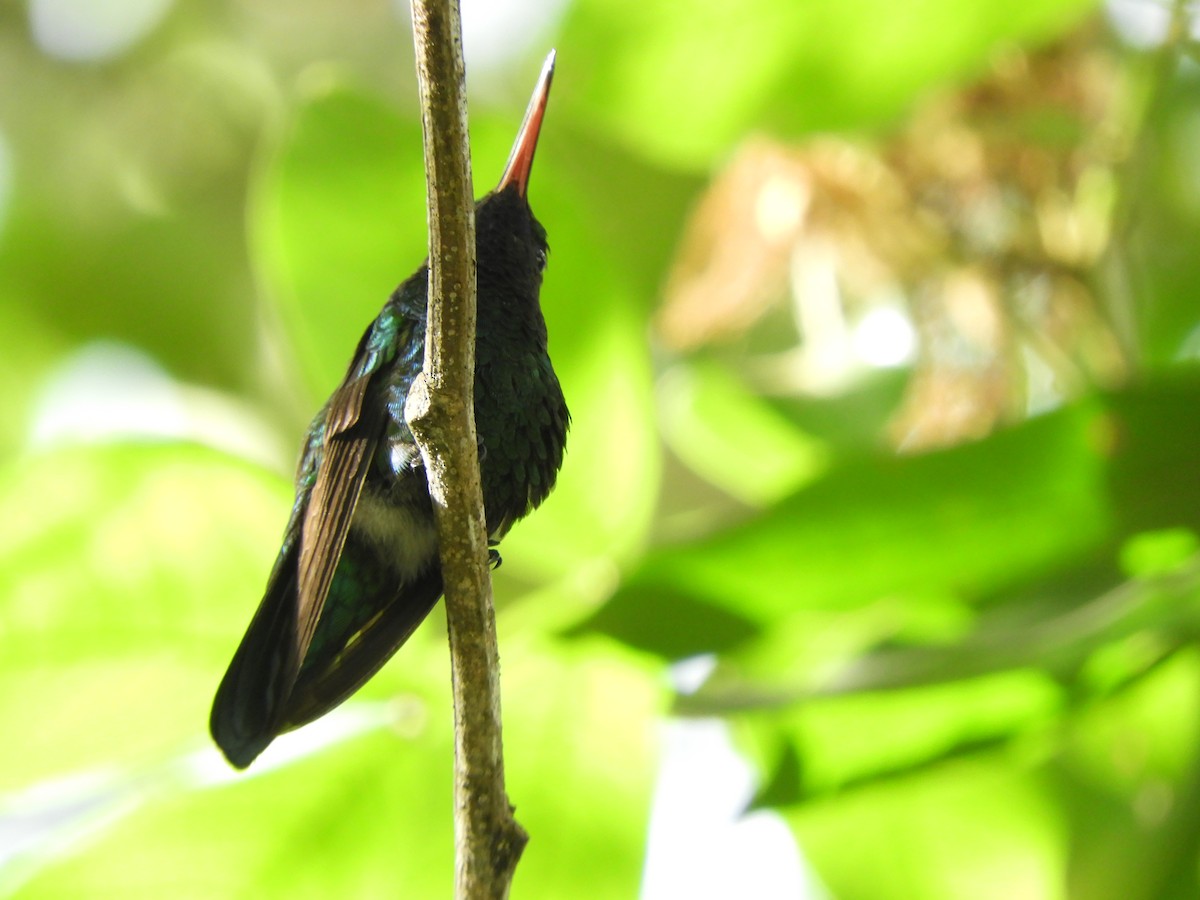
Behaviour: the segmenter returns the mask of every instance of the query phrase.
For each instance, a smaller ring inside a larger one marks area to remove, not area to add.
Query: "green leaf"
[[[43,383],[44,377],[66,346],[67,341],[29,310],[29,305],[4,296],[5,290],[0,280],[0,330],[6,337],[5,353],[0,354],[0,391],[8,400],[7,414],[0,418],[0,451],[6,451],[19,446],[27,437],[29,424],[33,417],[36,400],[30,386]]]
[[[420,122],[403,118],[380,100],[342,83],[327,83],[303,100],[280,147],[269,161],[255,189],[250,210],[256,257],[279,308],[313,398],[326,397],[342,378],[359,339],[397,285],[415,271],[427,254],[424,177]]]
[[[1127,294],[1119,292],[1113,298],[1124,307],[1117,315],[1130,318],[1128,340],[1137,347],[1142,365],[1157,369],[1168,369],[1183,360],[1195,361],[1200,355],[1200,320],[1195,301],[1200,285],[1200,262],[1180,236],[1194,233],[1200,225],[1200,192],[1197,188],[1193,148],[1197,139],[1197,124],[1194,112],[1200,93],[1191,79],[1167,78],[1159,70],[1147,69],[1138,74],[1155,80],[1139,87],[1150,98],[1133,163],[1124,173],[1121,188],[1131,202],[1118,209],[1125,219],[1115,226],[1127,230],[1117,248],[1129,287]]]
[[[67,450],[10,464],[0,479],[0,618],[6,651],[0,662],[0,725],[13,736],[0,754],[6,815],[33,817],[50,796],[63,798],[45,842],[4,878],[29,877],[33,896],[88,896],[113,889],[132,896],[357,896],[387,894],[448,897],[453,874],[452,733],[444,628],[438,614],[342,713],[285,738],[246,777],[235,779],[206,738],[209,705],[218,680],[256,605],[290,506],[290,490],[284,481],[201,447],[162,445]],[[523,630],[504,639],[509,788],[536,842],[519,875],[532,893],[549,896],[568,894],[583,872],[595,896],[625,897],[636,891],[656,755],[653,720],[660,705],[656,668],[616,647],[585,641],[562,645]],[[285,763],[320,738],[338,748]],[[381,716],[383,697],[395,711]]]
[[[850,610],[891,597],[974,596],[1093,549],[1104,541],[1113,524],[1103,488],[1104,460],[1092,436],[1098,412],[1087,404],[1030,422],[971,445],[914,457],[879,457],[841,464],[819,481],[783,500],[764,514],[700,540],[649,553],[611,602],[634,606],[647,591],[662,590],[667,597],[685,595],[755,621],[778,625],[803,609]]]
[[[1151,577],[1177,571],[1193,558],[1200,547],[1200,539],[1192,530],[1185,528],[1168,528],[1133,535],[1121,548],[1120,554],[1123,571],[1134,577]]]
[[[570,896],[585,884],[588,897],[626,898],[636,895],[642,872],[651,796],[658,767],[658,725],[663,693],[661,673],[656,665],[604,642],[588,641],[565,646],[527,633],[504,636],[503,651],[506,769],[517,816],[532,836],[516,872],[514,893],[541,897]]]
[[[801,757],[794,743],[785,739],[778,757],[765,783],[760,786],[748,806],[748,811],[789,806],[799,803],[803,795],[803,775]]]
[[[148,798],[142,807],[38,871],[26,889],[31,896],[89,896],[115,890],[126,896],[228,896],[299,897],[404,895],[448,898],[453,875],[453,836],[448,729],[438,724],[407,740],[381,732],[284,768],[207,789],[183,785]]]
[[[881,784],[842,800],[811,805],[787,814],[807,857],[834,896],[878,900],[1007,900],[1014,897],[1059,897],[1068,851],[1066,828],[1052,794],[1036,779],[998,755],[990,758],[959,761],[919,777]]]
[[[1200,655],[1191,646],[1155,668],[1118,695],[1084,710],[1064,736],[1062,752],[1048,773],[1067,819],[1073,846],[1069,886],[1071,895],[1113,900],[1134,896],[1183,898],[1196,894],[1197,878],[1183,835],[1195,816],[1195,753],[1200,731]]]
[[[11,463],[0,475],[0,615],[6,651],[0,659],[0,719],[8,733],[22,736],[0,749],[0,789],[11,790],[57,774],[159,757],[202,737],[215,683],[260,595],[291,501],[283,480],[197,446],[163,445],[72,449]]]
[[[801,431],[762,398],[750,391],[733,373],[711,361],[678,365],[667,373],[659,385],[659,398],[665,436],[674,452],[695,471],[743,502],[766,505],[819,476],[829,464],[827,447]]]
[[[1077,21],[1096,4],[1090,0],[1062,0],[1017,6],[995,0],[978,0],[967,7],[949,0],[899,4],[878,0],[807,0],[752,0],[734,6],[711,0],[689,4],[685,15],[669,5],[585,0],[573,5],[559,43],[560,59],[572,61],[573,114],[594,130],[616,135],[645,155],[676,167],[706,167],[748,132],[765,129],[787,137],[823,130],[869,127],[888,122],[928,88],[978,72],[1001,43],[1044,41]]]
[[[276,897],[385,896],[450,897],[453,878],[452,721],[444,637],[439,628],[424,628],[370,685],[369,692],[391,691],[395,725],[279,768],[269,769],[270,751],[242,778],[214,785],[208,778],[180,779],[145,799],[143,806],[80,849],[37,872],[28,889],[35,896],[87,896],[114,889],[131,896],[253,896]],[[637,893],[656,753],[653,724],[658,692],[651,671],[632,657],[598,645],[563,648],[520,635],[505,644],[505,736],[509,794],[533,840],[517,871],[522,890],[538,896],[564,896],[586,882],[589,896],[618,898]],[[317,723],[290,739],[294,746],[328,723]],[[368,706],[357,699],[346,706],[348,713]]]
[[[1189,365],[1136,388],[1116,393],[1107,399],[1111,414],[1097,423],[1095,441],[1111,458],[1109,488],[1118,514],[1122,539],[1142,531],[1184,527],[1200,533],[1200,480],[1190,476],[1200,467],[1200,419],[1194,414],[1200,399],[1200,369]]]
[[[668,659],[682,659],[702,653],[729,651],[761,634],[762,628],[755,622],[719,606],[687,595],[673,594],[669,588],[641,589],[635,586],[622,592],[623,603],[606,603],[593,615],[569,629],[567,634],[577,636],[592,631],[607,635],[638,649],[659,654]]]
[[[803,791],[806,797],[834,794],[880,778],[890,778],[969,751],[1026,734],[1037,736],[1056,720],[1063,708],[1062,690],[1048,677],[1039,672],[1026,670],[895,692],[853,695],[814,701],[774,715],[746,718],[744,727],[763,730],[767,736],[781,730],[798,746],[804,770]]]
[[[44,346],[59,349],[96,338],[134,343],[158,358],[180,377],[231,387],[244,384],[254,356],[255,336],[251,279],[240,226],[244,200],[241,182],[227,176],[222,183],[186,198],[186,208],[173,215],[136,215],[121,204],[118,210],[91,210],[81,223],[63,213],[57,192],[37,196],[9,222],[0,245],[0,318],[5,324],[25,322],[29,334]],[[29,356],[38,344],[21,345],[14,340],[14,361]]]

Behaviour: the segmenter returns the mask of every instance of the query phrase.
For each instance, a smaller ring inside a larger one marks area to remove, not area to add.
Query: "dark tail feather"
[[[215,741],[232,765],[238,768],[246,768],[281,731],[287,699],[291,692],[299,665],[295,652],[297,586],[295,558],[281,560],[273,579],[217,691],[210,718],[210,730]]]
[[[272,581],[217,691],[210,720],[211,735],[232,765],[244,769],[281,733],[311,722],[343,702],[383,666],[424,620],[442,594],[442,575],[436,563],[421,577],[405,586],[388,606],[325,665],[303,666],[294,658],[297,584],[295,559],[282,559],[276,573],[290,573]]]
[[[282,717],[281,731],[297,728],[318,718],[343,702],[376,673],[406,641],[427,616],[442,595],[443,583],[440,569],[435,560],[433,565],[414,581],[404,585],[391,603],[387,604],[379,615],[365,626],[359,634],[327,664],[322,666],[303,667],[288,697]]]

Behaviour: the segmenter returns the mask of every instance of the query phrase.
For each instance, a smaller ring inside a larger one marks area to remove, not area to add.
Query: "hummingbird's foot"
[[[490,567],[494,570],[498,569],[502,563],[502,558],[496,549],[489,548],[488,553]]]

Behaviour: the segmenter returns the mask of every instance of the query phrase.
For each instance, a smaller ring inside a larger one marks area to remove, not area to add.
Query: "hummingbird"
[[[385,664],[426,617],[442,595],[443,585],[431,500],[422,459],[404,415],[406,397],[423,364],[428,292],[428,261],[395,290],[359,342],[344,379],[312,421],[302,446],[293,508],[262,599],[216,693],[210,720],[212,737],[233,766],[245,769],[277,735],[311,722],[343,702]],[[531,211],[526,192],[554,70],[554,52],[546,60],[498,186],[476,204],[477,311],[474,398],[486,526],[491,547],[550,494],[562,462],[570,416],[547,350],[547,329],[538,299],[548,252],[546,233]],[[491,564],[499,564],[499,553],[489,549]]]

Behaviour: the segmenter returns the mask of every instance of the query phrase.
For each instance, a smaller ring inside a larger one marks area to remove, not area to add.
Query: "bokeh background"
[[[1200,894],[1200,83],[1195,5],[1147,0],[919,0],[468,1],[463,4],[477,192],[498,177],[545,51],[557,46],[559,65],[530,193],[553,246],[543,297],[553,356],[575,418],[557,493],[506,540],[496,580],[510,793],[532,838],[514,885],[515,897],[820,897],[873,900],[1192,898]],[[210,697],[261,594],[291,502],[290,475],[303,426],[340,377],[362,328],[425,254],[424,185],[407,5],[376,0],[30,0],[0,5],[0,894],[36,897],[449,897],[452,882],[451,715],[441,610],[357,698],[323,721],[281,740],[244,776],[226,767],[205,735]]]

